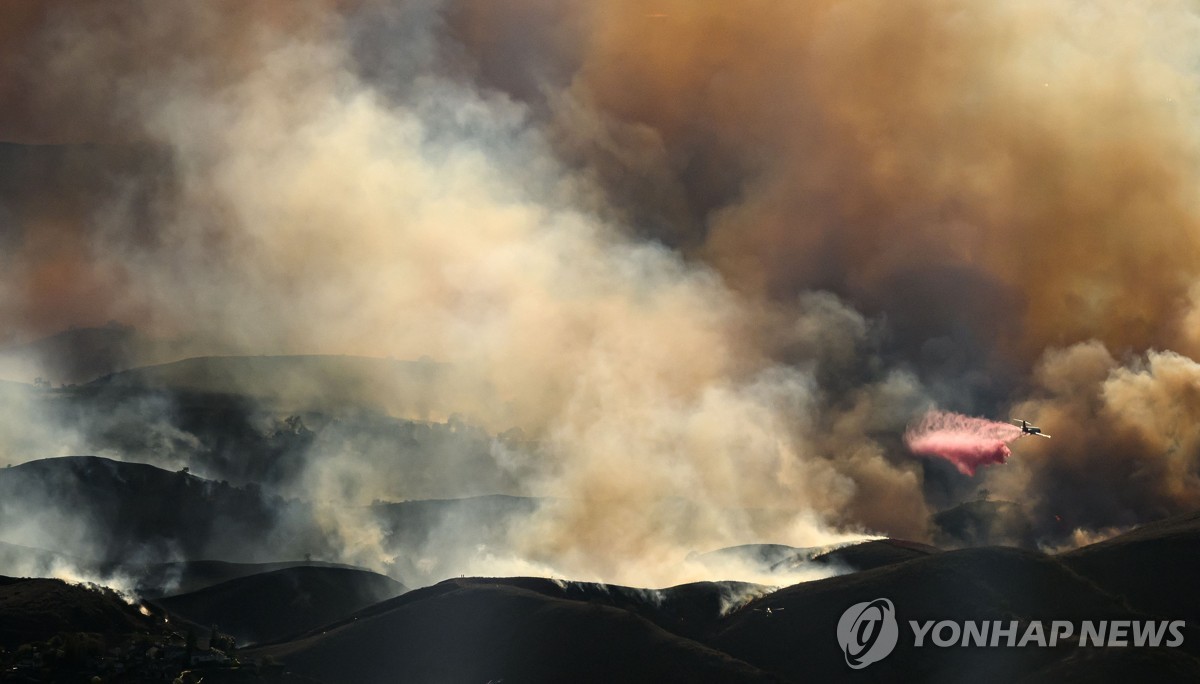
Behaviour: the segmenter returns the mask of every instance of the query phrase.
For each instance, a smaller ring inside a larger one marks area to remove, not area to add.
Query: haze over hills
[[[959,681],[967,672],[980,681],[1064,681],[1109,672],[1154,672],[1166,679],[1200,675],[1195,601],[1190,588],[1199,529],[1196,515],[1177,517],[1059,555],[1043,554],[1021,505],[984,499],[958,504],[930,517],[931,536],[950,548],[1002,542],[1026,547],[946,550],[924,543],[885,538],[810,547],[755,543],[678,555],[674,562],[708,570],[713,580],[657,589],[531,577],[449,579],[482,568],[518,568],[520,537],[514,536],[546,507],[570,507],[569,499],[509,494],[388,500],[388,493],[495,491],[516,485],[507,473],[536,464],[539,447],[517,435],[493,436],[458,416],[441,424],[391,416],[366,393],[358,399],[322,389],[334,376],[377,377],[400,383],[426,365],[344,357],[212,357],[120,372],[80,386],[49,390],[14,384],[8,394],[73,428],[75,443],[103,445],[107,454],[149,455],[174,468],[86,455],[32,460],[0,469],[0,574],[44,575],[109,584],[168,613],[179,630],[204,633],[216,625],[219,642],[242,653],[244,677],[269,677],[262,663],[277,662],[294,677],[320,682],[485,680],[574,681],[839,681],[849,674],[832,631],[843,609],[859,599],[887,596],[907,619],[1052,620],[1187,619],[1185,647],[1125,653],[1087,648],[918,650],[904,644],[872,670],[887,680]],[[52,609],[62,618],[40,631],[42,642],[73,629],[106,633],[105,642],[132,649],[123,607],[107,623],[77,622],[67,607]],[[342,450],[341,467],[359,456],[371,492],[311,487],[331,449]],[[97,600],[47,585],[26,587],[56,605]],[[759,581],[785,585],[799,577],[833,577],[782,587],[732,581],[750,570]],[[211,660],[237,670],[229,654]],[[340,490],[345,501],[319,498]]]
[[[281,549],[247,546],[242,539],[263,539],[273,530],[295,530],[298,545],[305,543],[301,524],[293,521],[299,510],[295,504],[267,496],[254,489],[241,489],[178,472],[171,472],[147,465],[119,462],[96,457],[79,456],[33,461],[3,469],[0,474],[0,518],[7,538],[19,535],[59,553],[72,553],[106,562],[151,562],[169,560],[177,553],[185,558],[212,558],[243,561],[271,560]]]
[[[90,390],[111,389],[165,390],[177,393],[239,395],[264,403],[276,410],[300,411],[372,409],[422,419],[447,413],[447,402],[441,394],[454,390],[451,366],[429,360],[411,361],[335,355],[260,356],[214,356],[189,358],[159,365],[135,367],[98,378],[91,383]]]
[[[800,2],[589,0],[3,0],[0,9],[0,563],[14,624],[42,625],[0,646],[0,679],[91,682],[546,681],[1031,681],[1197,679],[1196,514],[1200,494],[1200,3],[1103,0],[807,0]],[[1020,626],[1113,619],[1108,646],[918,647],[913,618],[953,629],[970,618]]]
[[[733,559],[758,565],[783,576],[791,570],[810,564],[830,566],[851,571],[867,570],[941,552],[937,547],[905,540],[887,539],[878,539],[837,545],[831,547],[799,548],[775,544],[751,544],[721,549],[694,556],[701,563],[709,561],[718,566],[722,560]]]
[[[132,327],[110,322],[107,326],[90,328],[74,328],[27,343],[0,348],[0,378],[28,382],[38,378],[56,385],[84,383],[115,372],[170,360],[184,352],[178,343],[146,339]]]
[[[178,623],[198,632],[214,625],[238,645],[244,676],[266,677],[262,663],[277,661],[295,676],[318,682],[474,681],[482,677],[527,681],[808,681],[854,681],[833,634],[839,615],[854,602],[884,596],[893,601],[902,621],[944,619],[1017,620],[1022,629],[1033,620],[1186,620],[1184,646],[1176,649],[1097,649],[1068,644],[1053,648],[914,648],[903,640],[886,660],[871,666],[872,676],[905,681],[1083,681],[1100,673],[1138,673],[1164,682],[1200,676],[1200,628],[1190,586],[1200,567],[1198,516],[1180,516],[1057,556],[1005,547],[946,551],[902,540],[875,540],[828,549],[802,549],[780,545],[746,546],[713,553],[757,556],[768,569],[781,563],[835,564],[844,575],[782,588],[732,582],[703,582],[659,590],[542,578],[463,578],[408,592],[393,580],[360,570],[310,562],[251,565],[200,561],[214,547],[185,542],[185,537],[202,538],[204,514],[262,505],[236,502],[247,492],[148,466],[84,457],[40,461],[0,470],[0,483],[11,494],[37,481],[54,482],[79,513],[121,532],[104,548],[156,548],[141,541],[181,537],[167,546],[193,559],[166,565],[108,564],[109,576],[152,593],[167,577],[180,592],[155,602]],[[103,633],[108,643],[125,644],[128,617],[120,599],[109,623],[75,621],[70,606],[93,595],[62,593],[61,584],[28,585],[31,600],[59,605],[41,640],[75,629]],[[383,505],[393,523],[407,526],[402,538],[417,538],[421,528],[458,505],[483,526],[522,500],[484,499]],[[94,502],[134,501],[153,508],[155,490],[193,512],[177,519],[156,508],[149,527],[126,505],[104,519]],[[272,534],[245,526],[254,518],[243,514],[237,535],[262,541]],[[44,560],[77,570],[80,557],[42,552]],[[247,643],[278,641],[246,651]],[[8,546],[17,555],[35,550]]]
[[[443,417],[448,413],[445,393],[466,391],[452,382],[450,365],[426,359],[411,361],[344,355],[240,355],[198,356],[191,354],[183,342],[149,339],[130,326],[113,321],[103,327],[76,327],[26,343],[0,347],[0,380],[30,383],[36,378],[55,386],[92,384],[99,387],[196,393],[240,395],[296,410],[330,408],[383,408],[414,417],[426,417],[435,412]]]
[[[242,576],[236,564],[266,564],[281,558],[340,559],[341,542],[329,519],[349,515],[360,528],[376,530],[378,536],[365,558],[399,577],[426,581],[456,574],[455,560],[489,546],[501,553],[508,525],[536,510],[538,500],[499,496],[358,505],[283,498],[255,484],[239,487],[177,471],[89,456],[36,460],[0,470],[0,539],[41,545],[41,563],[74,558],[92,568],[170,578],[172,561],[226,561],[212,569],[220,577]],[[148,588],[161,584],[166,580],[149,580]],[[32,555],[11,554],[29,560]]]
[[[518,481],[538,458],[536,444],[526,442],[518,429],[495,435],[440,406],[437,393],[445,389],[446,367],[438,364],[340,356],[203,357],[117,373],[83,385],[45,390],[16,383],[0,394],[0,435],[11,435],[4,445],[11,463],[54,454],[91,453],[178,469],[186,466],[199,475],[240,484],[255,483],[299,494],[308,486],[303,480],[315,461],[330,453],[343,453],[348,467],[373,468],[371,499],[392,500],[519,492]],[[442,412],[435,421],[416,418]],[[507,460],[499,464],[500,449]]]

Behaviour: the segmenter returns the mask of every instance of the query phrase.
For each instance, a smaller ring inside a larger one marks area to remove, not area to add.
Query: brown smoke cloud
[[[12,3],[1,10],[0,105],[0,137],[18,142],[105,143],[92,163],[46,170],[48,182],[6,190],[0,316],[27,336],[67,323],[118,319],[218,348],[255,352],[346,353],[449,360],[474,389],[460,407],[493,433],[519,425],[552,456],[523,492],[559,497],[512,540],[527,560],[606,580],[679,580],[670,564],[689,550],[760,540],[804,544],[828,541],[831,528],[923,537],[930,508],[923,466],[897,449],[905,421],[937,398],[995,409],[1021,398],[1022,372],[1043,357],[1025,418],[1044,421],[1056,439],[1004,474],[1000,490],[1051,508],[1070,496],[1082,526],[1113,525],[1196,502],[1192,490],[1167,487],[1174,460],[1149,469],[1140,501],[1116,516],[1069,488],[1094,466],[1089,431],[1105,418],[1055,383],[1092,390],[1122,376],[1094,350],[1194,349],[1198,245],[1193,47],[1200,23],[1184,2],[1146,9],[1115,2],[805,2],[406,3],[230,2],[175,8],[134,0],[120,3]],[[1168,396],[1188,358],[1163,352],[1114,388],[1129,406]],[[310,478],[316,491],[386,498],[366,470],[341,471],[324,464]],[[1160,447],[1135,430],[1118,441],[1134,461]],[[73,201],[51,211],[53,182]]]
[[[776,366],[757,344],[763,312],[727,289],[718,274],[661,246],[633,239],[608,220],[591,178],[565,169],[524,105],[437,74],[424,74],[398,92],[374,87],[359,73],[345,38],[355,27],[328,14],[318,34],[260,27],[254,58],[233,68],[206,59],[228,40],[217,27],[233,19],[202,9],[197,16],[169,17],[142,2],[165,42],[197,21],[196,49],[131,87],[127,136],[165,152],[170,183],[147,190],[145,173],[125,180],[142,194],[115,193],[84,207],[76,234],[86,256],[80,268],[121,274],[109,295],[121,311],[144,310],[139,326],[185,333],[225,347],[253,351],[343,353],[446,359],[482,393],[458,398],[459,407],[491,431],[518,426],[551,458],[518,492],[554,497],[557,501],[511,534],[520,557],[578,576],[649,584],[700,578],[677,566],[689,552],[757,539],[814,546],[872,526],[920,531],[925,514],[915,464],[890,462],[877,444],[851,427],[842,428],[857,454],[843,463],[825,424],[904,419],[868,415],[872,383],[849,411],[825,407],[814,373],[865,338],[868,325],[835,298],[821,299],[794,314],[793,354],[812,368]],[[312,499],[338,502],[324,523],[346,540],[348,555],[363,563],[381,535],[343,507],[390,496],[371,469],[336,467],[338,454],[320,454],[307,482]],[[154,59],[159,41],[124,45],[117,37],[132,29],[119,20],[82,49],[103,69],[113,49],[119,66]],[[903,523],[853,478],[858,472],[868,484],[877,480],[915,516]],[[417,48],[390,76],[433,59],[440,47]],[[437,20],[416,12],[400,19],[431,22],[423,31],[436,32]],[[919,387],[900,379],[899,391],[918,397]],[[894,379],[880,373],[881,393]],[[50,35],[74,34],[56,24]]]
[[[53,333],[70,325],[99,325],[113,318],[148,326],[155,319],[140,291],[143,287],[119,256],[107,253],[113,243],[141,245],[158,239],[159,210],[175,201],[172,152],[146,131],[144,113],[176,88],[199,95],[220,90],[259,68],[281,32],[301,41],[317,39],[335,2],[223,2],[167,8],[135,0],[103,1],[15,0],[0,7],[0,238],[6,275],[0,286],[0,308],[9,337],[25,338]]]
[[[12,0],[0,8],[0,99],[5,105],[0,116],[0,138],[11,141],[50,143],[122,142],[140,138],[141,100],[156,95],[164,80],[187,80],[189,87],[220,89],[258,68],[279,33],[300,40],[319,39],[328,23],[330,11],[346,3],[330,0],[236,2],[223,0],[199,6],[158,7],[140,0]]]
[[[1013,409],[1053,434],[1053,440],[1022,440],[1015,445],[1011,467],[990,474],[986,485],[1003,497],[1032,502],[1031,518],[1037,529],[1048,537],[1078,528],[1090,530],[1125,526],[1194,510],[1200,497],[1200,429],[1200,364],[1174,352],[1151,352],[1118,362],[1100,343],[1092,342],[1049,352],[1036,369],[1034,395]]]
[[[564,52],[561,41],[543,53],[574,67],[569,79],[543,82],[561,153],[591,171],[638,233],[666,241],[714,265],[737,290],[787,303],[796,292],[817,286],[839,292],[862,310],[886,315],[899,355],[922,368],[941,399],[976,412],[1000,410],[1016,401],[1015,414],[1042,413],[1066,437],[1049,444],[1022,444],[1032,461],[998,474],[1005,497],[1033,503],[1039,533],[1062,537],[1062,519],[1091,529],[1149,519],[1200,505],[1188,483],[1196,469],[1186,440],[1174,439],[1171,456],[1146,434],[1179,432],[1157,419],[1140,427],[1138,439],[1113,435],[1122,409],[1147,418],[1145,405],[1187,404],[1188,386],[1166,367],[1190,363],[1186,356],[1153,353],[1123,371],[1112,359],[1074,395],[1042,384],[1087,360],[1052,350],[1074,344],[1124,353],[1166,348],[1196,355],[1197,158],[1194,38],[1200,26],[1194,6],[1176,1],[1137,8],[1124,3],[932,1],[928,2],[728,3],[606,3],[582,14],[584,29],[544,12],[544,21],[577,37],[578,50]],[[492,71],[481,78],[516,95],[527,93],[510,74]],[[1092,396],[1103,386],[1108,406],[1103,414],[1087,409],[1079,396]],[[482,62],[499,62],[493,43],[474,43]],[[1131,476],[1138,485],[1114,499],[1110,492]],[[1116,395],[1135,376],[1143,391]],[[1028,383],[1040,387],[1028,403],[1020,400]],[[1036,367],[1038,375],[1026,382],[1020,369]]]
[[[1185,2],[1133,8],[1126,3],[925,1],[920,3],[608,2],[582,9],[577,52],[561,58],[561,42],[551,42],[541,57],[580,65],[560,91],[548,86],[554,124],[568,152],[582,157],[640,230],[687,247],[716,265],[737,288],[785,299],[808,287],[832,288],[871,312],[886,311],[899,332],[918,341],[969,327],[972,341],[1030,363],[1047,347],[1096,338],[1115,348],[1178,344],[1186,294],[1197,276],[1195,92],[1192,65],[1196,16]],[[499,62],[500,47],[483,39],[475,45],[483,63]],[[486,72],[493,84],[524,92],[511,75]],[[961,298],[945,302],[946,283],[958,283]],[[465,21],[468,39],[482,32],[476,22]],[[555,31],[567,31],[573,24],[558,20]]]

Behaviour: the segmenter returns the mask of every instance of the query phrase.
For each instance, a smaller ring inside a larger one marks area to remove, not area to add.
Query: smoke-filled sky
[[[494,433],[518,426],[555,456],[551,465],[525,478],[525,492],[562,498],[520,538],[524,557],[619,580],[625,558],[668,565],[679,550],[758,540],[805,544],[863,531],[927,539],[929,514],[980,487],[1030,506],[1035,526],[1100,530],[1194,508],[1200,503],[1200,364],[1200,160],[1197,81],[1200,5],[1182,0],[1147,3],[1069,0],[558,1],[380,0],[165,3],[148,0],[13,0],[0,6],[0,332],[14,342],[113,319],[208,352],[356,354],[449,361],[476,388],[457,408]],[[960,412],[1025,417],[1056,436],[1051,443],[1018,443],[1009,463],[966,477],[910,456],[899,441],[906,424],[934,404]],[[369,490],[370,472],[340,473],[325,461],[312,486],[350,476]],[[703,514],[678,513],[681,499],[700,502]]]

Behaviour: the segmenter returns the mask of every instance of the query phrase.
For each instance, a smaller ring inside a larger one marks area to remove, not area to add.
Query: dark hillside
[[[230,633],[241,643],[272,641],[335,621],[360,609],[403,593],[405,586],[384,576],[358,569],[302,566],[266,572],[231,580],[193,592],[160,598],[155,602],[171,613],[203,625],[217,625],[223,633]]]
[[[648,621],[619,608],[552,597],[513,586],[448,584],[411,593],[319,633],[289,643],[248,651],[249,657],[271,656],[284,661],[293,672],[329,683],[411,682],[422,683],[507,681],[512,682],[770,682],[779,680],[715,650],[664,631]]]
[[[1060,555],[1059,559],[1068,567],[1089,578],[1115,595],[1119,595],[1141,610],[1167,618],[1200,619],[1200,593],[1195,586],[1200,573],[1200,513],[1191,513],[1148,524],[1107,540]]]
[[[91,632],[107,635],[156,630],[154,620],[139,613],[136,607],[128,604],[111,590],[70,584],[56,579],[21,579],[0,577],[0,645],[11,647],[27,642],[45,640],[61,632]]]

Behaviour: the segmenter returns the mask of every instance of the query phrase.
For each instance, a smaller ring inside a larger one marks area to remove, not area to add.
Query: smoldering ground
[[[0,314],[17,339],[112,319],[204,349],[250,353],[339,353],[451,362],[476,390],[453,396],[454,408],[489,435],[519,428],[538,455],[495,451],[519,493],[555,500],[506,533],[514,557],[568,574],[635,583],[667,581],[688,551],[761,540],[811,547],[841,533],[876,532],[925,539],[930,512],[981,485],[1032,505],[1044,535],[1064,535],[1043,512],[1072,510],[1071,526],[1091,529],[1196,506],[1193,491],[1168,479],[1195,477],[1195,453],[1184,418],[1166,445],[1131,431],[1118,447],[1146,483],[1115,505],[1119,470],[1090,467],[1118,446],[1076,451],[1057,435],[1107,429],[1100,413],[1054,388],[1081,343],[1130,358],[1100,365],[1087,388],[1135,386],[1134,405],[1185,374],[1166,372],[1195,353],[1196,181],[1194,54],[1200,23],[1189,4],[977,1],[757,3],[545,3],[531,2],[218,3],[176,11],[151,3],[9,3],[2,44],[4,136],[17,143],[101,144],[100,157],[143,151],[154,163],[60,165],[45,172],[59,185],[7,186]],[[1018,407],[1057,437],[970,481],[910,458],[898,439],[910,420],[933,404],[977,415]],[[395,496],[380,485],[388,459],[331,448],[307,451],[309,499],[354,505]],[[324,523],[350,540],[379,537],[339,512]]]

